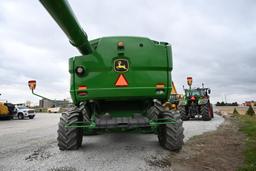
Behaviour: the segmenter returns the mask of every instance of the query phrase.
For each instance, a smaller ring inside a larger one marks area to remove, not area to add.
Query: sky
[[[213,103],[224,100],[231,102],[236,101],[240,103],[250,100],[256,100],[256,1],[252,0],[195,0],[191,1],[177,0],[150,1],[146,0],[110,0],[106,1],[98,0],[69,0],[70,4],[81,25],[87,33],[90,40],[106,36],[142,36],[155,40],[168,42],[172,45],[174,66],[172,74],[174,82],[179,93],[183,92],[182,86],[186,84],[186,76],[193,76],[193,87],[201,86],[202,82],[212,90],[211,97]],[[77,50],[69,44],[68,39],[43,7],[39,1],[18,0],[0,1],[0,94],[0,100],[7,100],[14,103],[20,103],[31,100],[35,105],[39,101],[38,97],[32,95],[26,81],[33,79],[37,80],[37,92],[52,99],[69,99],[69,85],[68,58],[80,54]]]

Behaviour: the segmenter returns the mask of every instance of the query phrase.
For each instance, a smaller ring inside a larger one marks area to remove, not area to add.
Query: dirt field
[[[191,139],[185,143],[184,147],[180,153],[176,153],[172,154],[167,158],[160,161],[152,161],[151,164],[159,167],[159,170],[187,171],[234,171],[243,165],[244,158],[243,155],[243,151],[245,147],[244,141],[245,137],[239,130],[239,126],[237,122],[232,118],[226,118],[225,122],[214,132],[209,132],[202,135],[196,136]]]
[[[245,114],[249,107],[245,106],[217,106],[216,105],[215,110],[224,112],[229,113],[233,113],[234,108],[236,108],[239,113],[241,114]],[[256,107],[255,106],[253,107],[254,111],[256,111]]]

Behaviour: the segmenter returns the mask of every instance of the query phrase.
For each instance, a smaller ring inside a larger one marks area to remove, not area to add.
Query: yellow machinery
[[[178,94],[176,88],[174,84],[174,82],[172,82],[172,89],[171,94],[177,95]]]
[[[0,102],[0,117],[4,116],[8,116],[9,115],[9,111],[7,106]]]
[[[177,93],[176,87],[175,86],[173,81],[172,84],[172,90],[170,96],[169,101],[163,104],[163,105],[165,108],[165,110],[177,110],[177,108],[180,98],[181,100],[181,95]]]
[[[12,119],[13,117],[13,111],[10,111],[10,109],[12,109],[14,105],[10,103],[4,103],[0,102],[0,119]]]

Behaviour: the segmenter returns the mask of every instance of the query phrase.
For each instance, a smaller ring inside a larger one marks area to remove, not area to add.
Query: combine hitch
[[[136,120],[131,118],[124,118],[116,117],[118,118],[106,119],[97,119],[93,121],[89,122],[84,122],[80,121],[68,124],[65,125],[66,128],[81,128],[98,129],[117,128],[127,128],[146,127],[150,127],[155,128],[160,125],[173,124],[177,123],[176,122],[176,120],[171,118],[161,118],[147,121],[149,120],[146,118],[140,122],[136,122]],[[104,125],[103,123],[104,121]]]

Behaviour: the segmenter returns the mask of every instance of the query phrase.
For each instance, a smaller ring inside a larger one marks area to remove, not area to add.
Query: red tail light
[[[195,100],[195,96],[192,96],[191,99],[193,102]]]
[[[85,92],[79,92],[79,94],[78,92],[79,96],[85,96],[89,93]]]

